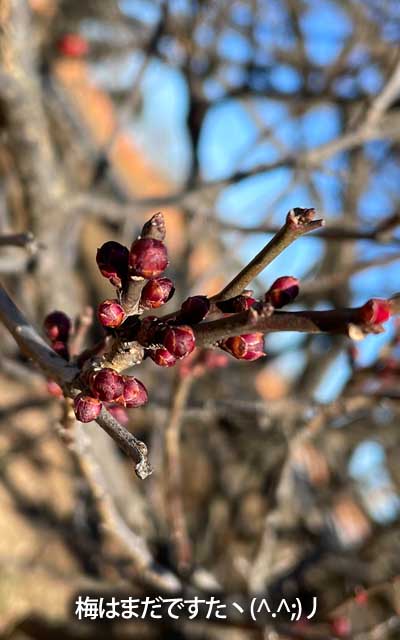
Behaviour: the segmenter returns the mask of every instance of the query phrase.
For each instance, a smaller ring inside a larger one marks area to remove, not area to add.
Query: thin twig
[[[189,570],[192,553],[191,544],[188,534],[185,514],[183,505],[182,492],[181,449],[180,443],[181,431],[185,408],[193,380],[193,376],[189,375],[183,377],[178,377],[174,393],[168,422],[165,432],[166,476],[167,488],[166,486],[167,509],[177,561],[178,568],[180,572]]]
[[[323,224],[323,220],[313,220],[315,209],[310,209],[294,208],[288,214],[285,223],[275,236],[270,241],[253,259],[249,264],[245,266],[235,278],[218,294],[213,297],[212,300],[226,300],[240,294],[249,284],[253,280],[279,255],[300,236],[320,228]]]

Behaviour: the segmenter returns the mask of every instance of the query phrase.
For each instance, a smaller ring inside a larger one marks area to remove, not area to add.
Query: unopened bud
[[[217,308],[224,313],[238,313],[247,310],[252,307],[256,300],[252,296],[250,291],[241,294],[230,299],[216,302]]]
[[[122,396],[124,389],[124,382],[122,376],[111,368],[104,368],[95,372],[89,376],[89,384],[93,395],[101,400],[109,402],[117,400]]]
[[[299,293],[299,281],[297,278],[290,276],[283,276],[276,280],[265,295],[265,301],[271,304],[274,308],[278,309],[293,302]]]
[[[96,261],[100,271],[104,277],[108,278],[113,286],[117,287],[121,287],[127,278],[129,262],[129,252],[128,248],[117,242],[112,241],[108,241],[97,250]]]
[[[166,348],[161,348],[154,350],[150,351],[150,357],[156,365],[163,367],[170,367],[176,365],[176,357],[169,352]]]
[[[121,325],[124,320],[126,316],[125,312],[123,308],[117,300],[105,300],[99,305],[98,310],[98,317],[100,322],[103,326],[111,328],[115,328]]]
[[[162,241],[147,237],[137,239],[132,245],[130,252],[130,265],[135,275],[148,279],[157,277],[161,275],[168,265],[168,257],[166,247]]]
[[[178,359],[182,358],[190,354],[195,349],[195,336],[192,328],[187,325],[167,328],[162,341],[165,348],[174,356]]]
[[[362,324],[369,324],[371,325],[380,324],[389,320],[391,313],[391,308],[389,300],[383,299],[373,298],[366,302],[359,310],[360,320]]]
[[[126,426],[129,422],[129,417],[127,412],[124,407],[117,405],[111,405],[106,408],[109,412],[121,425]]]
[[[58,383],[53,380],[48,380],[47,383],[47,390],[49,394],[55,397],[63,397],[63,392],[62,388],[58,385]]]
[[[128,408],[136,408],[141,406],[147,403],[148,399],[147,391],[145,387],[142,382],[135,378],[130,376],[123,376],[123,391],[122,396],[119,401],[124,406]]]
[[[196,324],[202,321],[207,315],[210,309],[210,302],[207,296],[200,295],[196,295],[188,298],[183,303],[180,310],[179,315],[179,319],[186,323]]]
[[[263,350],[264,346],[263,333],[254,333],[252,334],[247,334],[231,337],[226,339],[220,343],[221,348],[228,352],[237,359],[251,361],[256,360],[261,357],[266,355]]]
[[[141,293],[140,306],[145,309],[152,309],[160,307],[170,300],[174,293],[175,289],[173,283],[169,278],[164,277],[162,278],[155,278],[147,282]]]
[[[81,393],[75,397],[74,402],[74,412],[76,417],[78,421],[85,423],[90,422],[94,420],[98,417],[100,413],[102,408],[102,404],[100,400],[83,394]]]
[[[43,324],[45,332],[48,337],[52,342],[58,341],[67,342],[71,329],[71,320],[64,312],[60,311],[53,311],[47,315],[45,319]]]

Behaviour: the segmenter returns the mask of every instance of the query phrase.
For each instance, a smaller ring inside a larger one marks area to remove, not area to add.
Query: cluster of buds
[[[195,335],[193,329],[190,325],[178,324],[176,319],[170,322],[164,322],[160,321],[156,318],[150,316],[143,320],[137,334],[137,338],[146,349],[149,357],[158,365],[164,367],[170,367],[175,365],[177,361],[187,357],[195,348]]]
[[[96,259],[99,270],[115,289],[115,297],[103,301],[98,307],[98,318],[102,326],[113,331],[103,342],[117,348],[132,342],[140,347],[140,361],[145,357],[151,359],[158,366],[167,368],[179,364],[180,375],[199,375],[206,370],[226,365],[228,354],[239,360],[255,361],[264,356],[264,334],[256,330],[224,338],[213,345],[219,349],[196,351],[196,327],[210,315],[214,319],[241,313],[246,327],[252,327],[251,318],[263,313],[283,314],[279,310],[295,301],[299,291],[299,280],[293,276],[283,276],[274,281],[261,300],[254,299],[252,290],[245,290],[230,299],[220,300],[202,295],[191,296],[185,300],[177,311],[159,318],[153,315],[143,316],[145,312],[152,311],[165,305],[174,294],[174,282],[163,274],[168,265],[168,255],[165,243],[165,226],[162,214],[155,214],[144,226],[140,235],[129,248],[115,241],[108,241],[97,250]],[[124,424],[126,419],[125,409],[139,407],[145,404],[148,398],[144,385],[134,377],[124,376],[107,363],[113,362],[114,350],[101,360],[107,347],[103,352],[95,349],[76,355],[76,364],[86,370],[80,374],[77,388],[81,391],[74,399],[75,414],[79,421],[86,422],[96,419],[105,405]],[[71,321],[63,312],[56,311],[46,316],[44,328],[54,350],[64,358],[69,359],[68,343],[71,332]],[[392,305],[386,300],[372,299],[357,310],[358,318],[357,324],[368,326],[379,325],[389,319]],[[312,219],[312,210],[293,210],[286,223],[294,229]],[[62,390],[55,383],[49,382],[49,390],[55,395],[62,395]]]
[[[96,371],[91,371],[86,378],[86,387],[85,391],[78,394],[74,400],[74,409],[77,419],[82,422],[89,422],[96,419],[99,415],[102,409],[103,403],[110,409],[112,413],[121,415],[120,408],[136,408],[142,406],[147,403],[148,399],[147,390],[141,381],[131,376],[126,376],[122,375],[110,368],[103,368]]]
[[[122,325],[131,312],[127,303],[129,288],[132,283],[140,283],[140,299],[133,313],[159,308],[172,298],[174,291],[173,281],[166,277],[160,277],[168,266],[168,258],[167,249],[163,241],[165,234],[165,228],[161,214],[156,214],[148,224],[144,225],[141,236],[132,243],[130,249],[117,242],[111,241],[105,243],[97,251],[96,259],[100,272],[116,288],[117,298],[104,300],[98,307],[98,319],[103,326],[110,329],[116,329]]]

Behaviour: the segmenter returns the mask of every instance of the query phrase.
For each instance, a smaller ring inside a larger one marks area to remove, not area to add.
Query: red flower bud
[[[44,328],[45,332],[48,337],[52,342],[58,341],[67,342],[71,329],[71,320],[64,312],[60,311],[53,311],[47,315],[44,321]]]
[[[175,290],[173,283],[169,278],[163,277],[165,278],[155,278],[147,282],[142,291],[140,303],[141,307],[145,309],[151,309],[160,307],[171,299]]]
[[[99,415],[101,411],[102,407],[101,401],[95,398],[81,393],[75,397],[74,402],[74,410],[76,418],[81,422],[85,423],[90,422],[96,419]]]
[[[224,350],[229,352],[233,356],[238,359],[252,361],[266,355],[263,350],[264,345],[263,334],[261,333],[254,333],[252,334],[247,334],[231,337],[223,341],[220,345]]]
[[[112,241],[108,241],[97,250],[96,261],[100,271],[104,277],[108,278],[113,286],[120,287],[127,278],[129,262],[129,250],[120,243]]]
[[[89,377],[89,385],[93,395],[101,400],[109,402],[114,400],[118,400],[123,394],[124,388],[124,381],[122,376],[111,368],[104,368],[95,372]]]
[[[63,397],[63,392],[61,387],[53,380],[48,380],[47,383],[47,390],[49,394],[55,397]]]
[[[344,638],[349,636],[351,632],[351,623],[348,617],[342,616],[338,616],[332,620],[330,625],[333,635],[339,638]]]
[[[178,359],[182,358],[190,354],[195,349],[195,336],[192,328],[186,324],[181,326],[173,327],[168,328],[163,336],[162,343],[169,352]]]
[[[123,376],[123,390],[122,397],[120,401],[122,405],[128,408],[136,408],[141,406],[147,403],[148,399],[147,391],[145,387],[142,382],[135,378],[130,376]]]
[[[168,259],[166,247],[162,241],[148,237],[140,238],[133,242],[130,252],[130,266],[136,275],[146,278],[154,278],[161,275],[168,265]]]
[[[66,360],[69,360],[69,352],[68,347],[65,342],[61,341],[53,341],[51,345],[54,351],[62,358]]]
[[[265,301],[271,304],[273,307],[278,309],[294,301],[299,292],[299,281],[297,278],[290,276],[283,276],[276,280],[265,295]]]
[[[210,307],[210,302],[207,296],[200,295],[196,295],[188,298],[183,303],[179,315],[179,319],[187,323],[196,324],[202,321],[207,315],[209,311]]]
[[[124,407],[117,405],[111,405],[107,407],[107,409],[112,416],[121,424],[126,427],[129,422],[129,417],[127,412]]]
[[[124,320],[126,316],[123,307],[119,304],[117,300],[105,300],[99,305],[98,310],[98,317],[101,324],[106,327],[114,328],[120,326]]]
[[[366,302],[359,310],[360,319],[363,324],[372,324],[370,325],[380,324],[387,321],[391,315],[391,308],[390,301],[383,299],[373,298]]]
[[[150,351],[150,357],[158,366],[165,367],[170,367],[176,365],[176,357],[169,352],[166,348],[161,348],[154,350]]]
[[[250,295],[252,292],[249,291],[248,293],[241,294],[230,299],[217,302],[216,303],[217,308],[224,313],[236,313],[244,311],[249,309],[257,300]]]
[[[224,352],[224,354],[216,350],[207,349],[203,351],[202,360],[207,369],[211,369],[222,368],[226,367],[229,363],[229,358]]]
[[[80,35],[75,33],[70,33],[64,35],[58,40],[57,45],[58,52],[67,57],[74,58],[79,58],[87,55],[89,50],[89,46],[87,40]]]

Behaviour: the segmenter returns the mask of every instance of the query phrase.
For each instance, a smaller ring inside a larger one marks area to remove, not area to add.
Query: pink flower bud
[[[383,299],[373,298],[366,302],[359,310],[360,320],[362,324],[369,324],[371,325],[380,324],[389,320],[391,313],[391,308],[390,301]]]
[[[254,333],[252,334],[245,334],[228,338],[220,344],[221,348],[228,352],[237,359],[252,361],[266,355],[263,350],[264,346],[263,333]]]
[[[107,407],[107,409],[112,416],[121,424],[126,427],[129,422],[129,417],[127,412],[124,407],[117,405],[111,405]]]
[[[219,351],[210,349],[206,349],[203,353],[202,359],[207,369],[223,368],[229,365],[229,358],[226,354]]]
[[[122,405],[128,408],[136,408],[141,406],[147,403],[148,399],[147,391],[145,387],[142,382],[135,378],[130,376],[123,376],[123,393],[120,401]]]
[[[186,323],[196,324],[202,321],[207,315],[209,311],[210,307],[210,302],[207,296],[200,295],[196,295],[188,298],[183,303],[179,315],[179,319]]]
[[[166,348],[161,348],[154,350],[150,351],[150,357],[156,365],[163,367],[170,367],[176,365],[176,357],[169,352]]]
[[[257,300],[251,296],[251,291],[239,295],[227,300],[220,301],[216,303],[217,308],[224,313],[236,313],[244,311],[249,309]]]
[[[135,274],[144,278],[154,278],[161,275],[168,265],[168,259],[166,247],[162,241],[148,237],[140,238],[133,242],[130,252],[130,266]]]
[[[350,636],[351,630],[351,623],[348,617],[343,616],[339,616],[334,618],[331,622],[331,630],[334,636],[340,638],[344,638]]]
[[[142,291],[141,295],[140,306],[145,309],[151,309],[160,307],[171,299],[175,290],[173,283],[169,278],[163,277],[165,278],[155,278],[147,282]]]
[[[51,345],[54,351],[62,358],[66,360],[69,360],[69,352],[68,347],[65,342],[61,341],[57,340],[59,341],[53,341]]]
[[[48,337],[52,342],[57,341],[67,342],[71,329],[71,321],[69,317],[62,311],[53,311],[47,315],[45,319],[43,324],[45,332]]]
[[[80,35],[76,33],[67,33],[60,38],[57,43],[57,48],[60,54],[66,57],[71,58],[81,58],[87,55],[89,51],[89,46],[88,42],[85,38]]]
[[[167,329],[163,337],[162,342],[165,348],[174,356],[178,359],[182,358],[190,354],[195,349],[195,336],[192,328],[187,325],[181,325],[183,326],[171,327]]]
[[[92,392],[95,397],[108,402],[119,399],[123,395],[124,387],[124,381],[122,376],[111,368],[103,368],[89,376],[89,385]]]
[[[121,287],[128,275],[129,257],[129,252],[128,248],[117,242],[112,241],[108,241],[97,250],[96,261],[100,271],[104,277],[108,278],[113,286],[117,287]]]
[[[290,276],[283,276],[276,280],[265,295],[265,301],[271,304],[274,308],[278,309],[293,302],[299,293],[299,281],[297,278]]]
[[[123,308],[117,300],[111,299],[113,300],[106,300],[101,303],[98,308],[98,317],[101,324],[106,327],[114,328],[120,326],[124,320],[126,316]]]
[[[63,397],[63,391],[61,387],[53,380],[48,380],[47,383],[47,390],[49,394],[55,397]]]
[[[81,422],[86,423],[90,422],[96,419],[99,415],[101,411],[102,407],[101,401],[95,398],[81,393],[75,397],[74,402],[74,410],[76,418]]]

